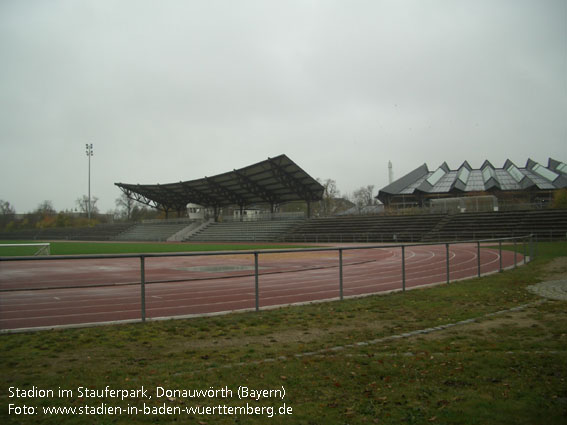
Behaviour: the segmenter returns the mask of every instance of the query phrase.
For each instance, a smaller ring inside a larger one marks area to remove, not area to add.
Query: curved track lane
[[[2,331],[26,328],[47,327],[128,320],[139,320],[141,316],[140,263],[138,259],[106,259],[102,260],[74,260],[11,262],[0,262],[0,327]],[[227,256],[146,258],[146,318],[157,318],[215,313],[255,308],[255,282],[253,272],[254,259],[252,255],[225,255]],[[260,308],[339,298],[339,265],[337,252],[259,254],[259,288]],[[371,294],[402,289],[401,248],[378,248],[343,251],[343,293],[345,297]],[[446,245],[405,247],[406,288],[446,282],[447,276]],[[478,274],[477,245],[450,245],[449,256],[450,280],[474,277]],[[499,271],[500,261],[498,250],[482,248],[480,252],[481,274]],[[514,253],[503,250],[502,266],[506,268],[514,265]],[[521,262],[523,258],[519,253],[516,261]]]

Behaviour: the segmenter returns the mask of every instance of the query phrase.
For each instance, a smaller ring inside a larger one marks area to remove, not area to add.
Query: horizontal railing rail
[[[224,222],[254,222],[259,221],[282,220],[297,220],[305,218],[305,212],[287,212],[271,213],[264,213],[245,215],[242,216],[238,215],[226,215],[222,216],[221,221]]]
[[[324,232],[326,231],[319,232],[315,231],[309,232],[296,232],[283,235],[279,240],[282,242],[302,242],[327,243],[336,242],[343,243],[394,242],[410,242],[410,243],[422,241],[427,242],[437,241],[438,243],[449,240],[454,242],[459,241],[475,241],[479,238],[488,239],[496,239],[506,237],[522,237],[529,232],[515,230],[509,231],[499,229],[487,230],[464,231],[450,230],[435,231],[437,230],[428,231],[370,232]],[[567,233],[563,230],[531,229],[529,233],[538,237],[539,240],[555,241],[560,240],[567,240]]]
[[[178,224],[189,223],[199,220],[197,219],[185,217],[181,217],[179,218],[157,219],[147,219],[141,220],[141,222],[139,223],[146,224]]]

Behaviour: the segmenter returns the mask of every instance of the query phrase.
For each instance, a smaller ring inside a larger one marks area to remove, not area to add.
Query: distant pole
[[[86,144],[86,154],[88,157],[88,203],[87,207],[88,217],[89,221],[91,218],[91,164],[91,158],[93,155],[93,145],[92,143],[90,144]]]

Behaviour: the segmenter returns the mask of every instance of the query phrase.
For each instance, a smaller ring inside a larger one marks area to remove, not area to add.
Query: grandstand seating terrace
[[[540,240],[550,240],[565,239],[567,232],[567,210],[536,210],[532,211],[518,211],[471,213],[448,215],[444,223],[423,237],[424,241],[459,240],[466,240],[496,238],[518,236],[532,234]]]
[[[389,216],[381,215],[329,217],[306,220],[302,218],[253,221],[232,221],[217,223],[210,223],[188,237],[186,241],[228,242],[234,241],[337,242],[424,242],[497,238],[532,234],[539,240],[565,240],[567,236],[567,210],[532,210],[530,211],[512,211],[446,214],[432,214]],[[134,225],[126,223],[97,225],[93,227],[32,229],[0,232],[0,240],[101,240],[164,241],[181,230],[196,223],[187,220],[147,222]]]
[[[526,230],[528,233],[532,234],[540,240],[548,240],[567,239],[567,210],[548,210],[544,211],[530,211],[525,214],[519,226],[522,230]]]
[[[91,227],[58,227],[39,229],[23,229],[12,231],[8,231],[0,232],[0,240],[73,240],[92,241],[113,240],[119,234],[133,225],[130,223],[117,223],[113,224],[101,224]]]
[[[324,242],[413,242],[420,241],[425,234],[431,231],[445,215],[439,214],[423,214],[425,215],[389,216],[380,215],[358,216],[328,217],[308,220],[285,236],[285,241]]]
[[[284,241],[294,242],[406,242],[486,239],[527,235],[532,233],[540,240],[550,240],[565,239],[567,234],[567,210],[536,210],[528,211],[490,212],[450,214],[431,214],[400,216],[360,216],[320,218],[308,220],[285,236]]]

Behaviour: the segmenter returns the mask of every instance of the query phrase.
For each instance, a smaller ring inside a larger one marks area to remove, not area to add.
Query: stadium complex
[[[473,169],[466,161],[454,171],[445,163],[432,171],[424,164],[381,189],[375,197],[386,206],[381,214],[319,216],[313,213],[313,207],[323,200],[325,187],[284,154],[246,167],[211,177],[166,184],[140,184],[116,183],[126,196],[133,200],[162,211],[166,219],[129,223],[106,224],[85,228],[49,228],[0,232],[0,239],[43,240],[104,240],[230,242],[235,241],[280,242],[410,242],[496,238],[532,234],[541,240],[565,239],[567,235],[567,209],[552,208],[554,195],[567,189],[567,164],[553,159],[545,166],[530,159],[523,168],[508,160],[499,169],[486,160],[479,169]],[[281,206],[292,202],[304,204],[305,212],[282,212]],[[192,210],[208,211],[208,215],[190,215],[188,207]]]
[[[551,208],[550,197],[565,190],[567,177],[565,164],[551,159],[547,168],[531,161],[522,169],[508,161],[501,170],[486,162],[476,171],[465,163],[455,171],[444,164],[431,173],[425,165],[383,188],[378,195],[388,206],[383,213],[321,216],[316,213],[324,199],[325,188],[287,156],[282,155],[236,170],[203,179],[152,185],[115,183],[128,198],[162,211],[166,218],[136,222],[124,222],[77,228],[58,227],[0,232],[0,240],[18,240],[18,244],[3,243],[6,250],[25,248],[36,250],[35,254],[1,256],[0,291],[4,291],[0,332],[49,329],[53,326],[77,326],[124,321],[188,317],[237,311],[258,311],[263,308],[354,297],[437,284],[494,273],[522,264],[537,256],[538,241],[565,240],[567,233],[567,209]],[[54,251],[62,246],[86,246],[94,255],[62,255]],[[145,243],[55,243],[59,240],[141,242]],[[281,205],[303,202],[304,211],[285,212]],[[207,210],[210,216],[191,217],[188,208]],[[98,248],[105,245],[117,254],[100,253]],[[151,241],[176,242],[169,244],[146,244]],[[521,208],[509,208],[513,198]],[[133,249],[135,253],[122,253],[123,248]],[[461,205],[450,200],[464,200]]]

